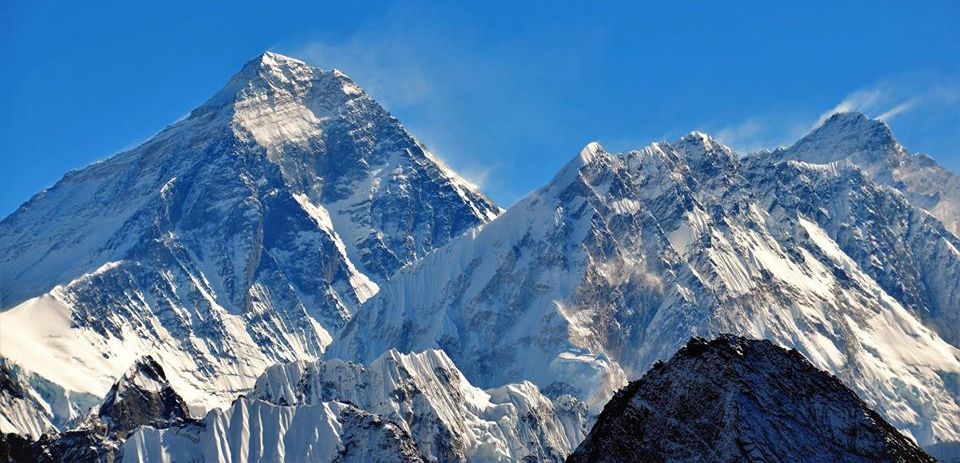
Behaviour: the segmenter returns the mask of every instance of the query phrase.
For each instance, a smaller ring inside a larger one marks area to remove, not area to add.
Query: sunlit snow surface
[[[531,383],[512,384],[485,391],[471,385],[441,350],[410,354],[389,351],[366,367],[341,361],[317,362],[297,362],[271,367],[258,380],[253,391],[224,410],[212,410],[199,425],[188,425],[159,430],[148,427],[139,429],[124,445],[124,461],[227,461],[238,458],[244,461],[333,461],[335,457],[353,461],[372,461],[346,458],[341,455],[354,446],[376,452],[363,454],[378,461],[392,461],[390,450],[405,439],[411,441],[427,461],[562,461],[586,435],[586,407],[568,395],[551,402]]]

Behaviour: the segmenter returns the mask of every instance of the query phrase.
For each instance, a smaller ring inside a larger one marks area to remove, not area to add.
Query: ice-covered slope
[[[817,366],[835,374],[892,423],[924,443],[960,438],[960,398],[955,386],[960,370],[960,351],[921,322],[920,311],[941,312],[944,332],[957,309],[960,283],[960,241],[931,216],[909,204],[899,192],[877,185],[848,164],[814,165],[759,156],[743,159],[703,134],[694,132],[673,144],[658,143],[624,155],[607,154],[598,144],[590,144],[551,181],[496,219],[396,274],[345,328],[326,355],[366,362],[387,350],[444,349],[473,383],[486,387],[526,378],[549,393],[571,392],[598,406],[629,376],[641,376],[655,360],[668,358],[691,336],[729,332],[766,339],[799,350]]]
[[[53,431],[57,428],[53,425],[53,414],[42,398],[29,385],[15,366],[6,361],[0,359],[0,434],[13,433],[35,439],[44,433]]]
[[[85,416],[101,402],[101,398],[96,395],[71,392],[35,374],[25,371],[17,365],[0,358],[0,434],[12,433],[34,439],[45,433],[62,429]]]
[[[68,390],[102,395],[139,354],[154,354],[188,402],[206,406],[228,403],[238,392],[249,388],[265,367],[279,361],[317,358],[333,335],[392,272],[465,231],[496,216],[500,209],[431,155],[403,126],[341,72],[320,70],[282,55],[267,52],[249,63],[210,100],[139,147],[71,173],[0,221],[0,355]]]
[[[366,367],[336,360],[327,362],[295,362],[271,367],[258,380],[253,391],[226,410],[211,411],[202,423],[164,429],[141,428],[123,446],[124,461],[157,461],[161,455],[170,455],[174,461],[234,461],[246,452],[250,461],[282,461],[284,456],[302,461],[332,461],[332,457],[352,448],[350,441],[371,442],[378,439],[389,444],[380,454],[372,444],[364,454],[372,460],[389,461],[399,452],[390,449],[413,449],[429,461],[562,461],[586,433],[585,407],[569,395],[552,402],[529,383],[512,384],[485,391],[471,385],[441,350],[410,354],[389,351]]]
[[[833,114],[821,126],[789,148],[775,151],[775,155],[782,159],[791,159],[822,164],[842,160],[848,160],[863,169],[874,181],[891,186],[903,192],[912,204],[927,210],[942,221],[948,230],[960,237],[960,177],[940,166],[935,160],[924,154],[911,154],[895,140],[889,127],[883,121],[869,119],[860,112]]]
[[[883,420],[837,379],[813,366],[795,351],[784,350],[767,341],[755,341],[728,335],[711,341],[695,338],[665,363],[658,364],[641,378],[620,390],[606,406],[586,439],[567,462],[750,461],[857,462],[936,462],[910,440]]]
[[[821,184],[809,189],[812,194],[822,196],[821,203],[841,212],[833,215],[831,227],[840,247],[886,290],[954,346],[960,347],[960,272],[956,260],[939,255],[949,251],[925,241],[937,239],[922,233],[902,233],[916,222],[930,222],[921,214],[914,211],[908,220],[888,221],[885,205],[862,201],[863,197],[854,191],[849,195],[830,194],[836,191]],[[849,166],[854,165],[875,182],[893,187],[904,193],[909,204],[925,209],[940,220],[948,230],[957,235],[960,224],[960,178],[942,168],[926,155],[911,155],[894,139],[889,127],[881,121],[868,119],[861,113],[840,113],[828,118],[822,125],[788,149],[775,151],[770,155],[777,160],[790,159],[829,165],[846,173],[851,182],[860,182],[859,177]],[[836,218],[845,216],[842,209],[853,210],[860,223],[848,224]],[[770,203],[777,202],[778,198],[771,196]]]
[[[394,463],[427,461],[417,448],[410,435],[397,425],[345,403],[327,402],[310,406],[280,406],[261,401],[240,398],[230,407],[224,410],[217,409],[210,412],[202,422],[179,427],[160,429],[146,427],[138,429],[123,445],[121,462],[181,461],[271,463],[291,461],[306,462],[389,462]]]
[[[309,405],[332,400],[350,403],[405,425],[426,456],[445,461],[514,460],[533,459],[537,461],[562,460],[583,437],[586,411],[584,406],[571,396],[559,397],[555,403],[541,394],[535,385],[527,382],[507,385],[485,391],[471,385],[443,351],[433,350],[403,355],[392,349],[366,367],[337,360],[322,362],[299,362],[271,367],[259,380],[249,397],[279,404],[298,404]]]

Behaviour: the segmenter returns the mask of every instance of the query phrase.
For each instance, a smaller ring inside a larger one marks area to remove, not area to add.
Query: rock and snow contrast
[[[12,433],[33,438],[38,438],[46,432],[50,432],[55,430],[52,413],[44,401],[23,378],[23,373],[15,366],[0,358],[0,434]]]
[[[569,395],[551,401],[529,382],[510,384],[485,391],[471,385],[442,350],[408,354],[389,351],[368,366],[338,361],[300,361],[269,367],[248,395],[237,398],[229,408],[211,410],[202,421],[191,418],[183,399],[172,389],[161,366],[149,356],[138,360],[114,385],[96,411],[62,433],[50,432],[35,440],[11,434],[0,437],[0,457],[13,455],[13,461],[127,462],[192,461],[282,462],[286,461],[391,462],[428,461],[457,462],[562,461],[585,436],[589,426],[586,406]]]
[[[36,195],[0,224],[0,355],[74,395],[104,395],[114,380],[141,354],[153,354],[188,403],[200,409],[227,405],[268,366],[279,362],[317,359],[334,335],[393,272],[476,225],[492,220],[501,210],[432,155],[374,100],[339,71],[323,71],[287,57],[268,52],[250,62],[210,100],[139,147],[67,175],[53,187]]]
[[[530,383],[511,384],[485,391],[471,385],[442,350],[410,354],[389,351],[366,367],[341,361],[295,362],[271,367],[259,378],[253,391],[225,410],[211,411],[202,422],[164,429],[142,427],[128,439],[123,449],[123,461],[162,461],[163,457],[178,461],[234,461],[243,454],[251,461],[411,461],[398,456],[429,461],[562,461],[586,434],[586,407],[568,395],[551,402]],[[391,451],[372,457],[380,444]]]
[[[910,440],[884,421],[836,378],[814,367],[796,351],[782,349],[767,341],[757,341],[731,336],[723,336],[711,341],[695,338],[665,363],[658,363],[640,379],[621,389],[605,407],[587,438],[567,460],[571,463],[604,462],[712,461],[897,462],[936,462]]]
[[[957,177],[898,144],[885,124],[857,114],[836,114],[792,147],[742,156],[700,132],[617,155],[591,142],[546,185],[504,212],[436,158],[365,92],[339,71],[324,71],[272,52],[252,60],[206,103],[137,148],[71,173],[0,222],[0,431],[40,441],[17,448],[34,449],[99,449],[131,461],[210,460],[273,461],[296,455],[308,460],[457,461],[561,460],[580,442],[593,418],[616,390],[679,350],[691,336],[742,335],[798,350],[816,367],[833,374],[892,425],[921,444],[947,448],[960,439],[960,254]],[[110,412],[132,393],[143,407]]]
[[[131,433],[142,426],[176,426],[193,422],[185,403],[168,382],[164,370],[152,357],[147,356],[137,360],[111,388],[103,402],[90,414],[71,423],[68,430],[61,433],[54,430],[33,441],[21,439],[17,434],[4,435],[0,448],[14,461],[53,462],[67,462],[76,463],[89,462],[110,463],[119,459],[122,445]]]
[[[860,167],[868,177],[879,183],[891,186],[902,192],[913,205],[924,208],[942,221],[945,227],[956,235],[960,236],[960,177],[942,167],[930,157],[924,154],[911,154],[895,140],[889,127],[882,121],[869,119],[860,112],[834,114],[818,128],[789,148],[776,150],[773,154],[780,159],[792,159],[821,164],[847,160]]]
[[[427,462],[413,440],[401,427],[346,403],[334,402],[302,407],[280,406],[260,401],[250,401],[241,397],[228,409],[211,411],[202,422],[185,426],[158,430],[150,427],[141,428],[124,443],[121,462],[153,462],[157,461],[186,462],[224,462],[239,461],[252,463],[289,461],[362,463],[367,462]]]
[[[443,348],[472,382],[484,388],[527,379],[549,394],[570,393],[598,408],[629,377],[640,377],[655,361],[668,358],[692,336],[711,336],[726,332],[767,339],[802,352],[818,367],[835,374],[894,425],[923,444],[960,440],[960,354],[955,339],[960,299],[960,240],[925,210],[911,205],[903,193],[876,183],[848,161],[820,164],[778,159],[768,153],[741,157],[702,133],[694,132],[672,144],[660,143],[629,153],[611,154],[595,143],[590,144],[547,184],[495,219],[398,272],[363,308],[363,314],[349,321],[326,355],[366,363],[391,347],[404,351]]]
[[[82,418],[100,403],[101,398],[91,394],[73,393],[34,374],[28,372],[0,357],[0,434],[14,434],[35,439],[46,433],[53,433]]]

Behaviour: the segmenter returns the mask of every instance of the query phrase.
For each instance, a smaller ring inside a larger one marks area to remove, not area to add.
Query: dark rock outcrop
[[[156,427],[164,427],[191,419],[185,402],[171,387],[161,366],[149,355],[138,360],[114,385],[108,393],[99,409],[98,416],[116,437],[125,438],[127,434],[142,425],[150,425]]]
[[[796,351],[781,348],[768,341],[749,340],[729,334],[710,341],[695,337],[666,363],[658,363],[642,378],[621,389],[607,404],[587,438],[567,460],[572,463],[589,462],[707,461],[712,462],[755,461],[864,462],[936,462],[908,438],[901,434],[867,406],[835,377],[817,369]]]
[[[137,360],[111,388],[97,412],[88,416],[72,429],[61,433],[45,434],[36,440],[15,434],[0,434],[0,462],[15,462],[110,463],[120,460],[121,445],[131,432],[142,425],[160,427],[194,423],[184,401],[171,387],[162,368],[150,355]]]

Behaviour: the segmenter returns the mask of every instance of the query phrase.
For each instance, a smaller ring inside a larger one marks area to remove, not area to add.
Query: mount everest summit
[[[0,223],[0,297],[5,310],[0,319],[0,354],[70,391],[100,395],[142,352],[154,352],[186,401],[206,407],[224,405],[249,388],[266,367],[277,362],[318,358],[334,335],[392,272],[474,226],[493,219],[501,210],[436,159],[391,116],[341,72],[323,71],[270,52],[248,63],[220,92],[188,116],[137,148],[65,176],[53,187],[40,193]]]
[[[699,132],[625,153],[611,153],[591,142],[547,184],[504,211],[436,158],[397,121],[343,73],[318,69],[273,52],[252,60],[207,102],[139,147],[71,173],[0,222],[0,431],[36,439],[83,427],[111,388],[145,360],[188,409],[175,420],[145,421],[107,440],[126,461],[151,461],[159,455],[226,460],[256,440],[269,443],[255,462],[308,454],[314,459],[458,461],[561,460],[576,448],[607,401],[619,389],[677,351],[691,338],[733,333],[795,349],[819,369],[832,373],[891,425],[921,445],[960,440],[960,215],[960,180],[925,155],[909,154],[884,123],[853,112],[834,115],[792,147],[751,154],[738,153]]]

